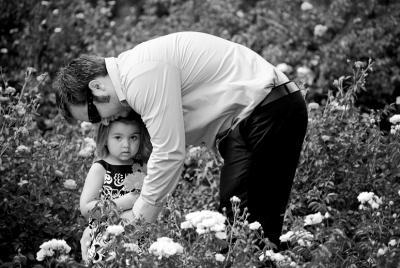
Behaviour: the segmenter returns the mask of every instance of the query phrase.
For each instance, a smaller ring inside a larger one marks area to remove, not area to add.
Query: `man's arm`
[[[144,180],[141,194],[135,203],[132,210],[136,217],[142,216],[148,221],[154,221],[160,212],[167,195],[171,193],[177,185],[185,155],[185,137],[182,104],[180,73],[175,66],[160,62],[149,62],[140,66],[140,70],[133,74],[131,79],[127,84],[127,100],[131,107],[142,116],[151,137],[151,141],[153,146],[153,150],[147,165],[147,175]]]
[[[125,194],[117,198],[113,199],[118,209],[123,210],[131,209],[138,198],[139,194],[137,193],[132,192]]]

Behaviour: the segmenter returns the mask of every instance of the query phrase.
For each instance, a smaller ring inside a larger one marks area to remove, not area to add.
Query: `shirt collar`
[[[109,58],[105,58],[105,63],[107,71],[108,74],[111,80],[116,92],[118,98],[120,102],[122,102],[126,100],[125,94],[123,92],[120,80],[120,74],[116,60],[116,58],[112,57],[107,57]]]

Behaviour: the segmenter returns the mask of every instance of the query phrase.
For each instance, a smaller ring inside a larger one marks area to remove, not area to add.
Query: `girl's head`
[[[96,142],[97,144],[97,154],[99,158],[112,157],[118,160],[124,162],[134,159],[147,162],[152,149],[148,132],[143,122],[138,114],[131,112],[128,116],[114,120],[107,126],[102,124],[99,125]]]

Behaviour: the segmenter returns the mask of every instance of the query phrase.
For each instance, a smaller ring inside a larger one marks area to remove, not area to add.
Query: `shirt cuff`
[[[153,205],[146,201],[142,198],[141,194],[136,201],[132,209],[133,215],[134,213],[135,218],[143,218],[148,222],[154,222],[156,219],[162,208],[162,206],[157,206]]]

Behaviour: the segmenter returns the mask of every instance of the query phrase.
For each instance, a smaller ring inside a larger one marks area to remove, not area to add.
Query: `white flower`
[[[83,13],[78,13],[74,16],[78,19],[84,19],[85,17]]]
[[[312,84],[315,77],[315,75],[314,73],[309,67],[305,66],[301,66],[296,69],[296,75],[299,79],[303,80],[308,84]]]
[[[58,15],[59,14],[59,10],[58,9],[54,9],[52,12],[53,15]]]
[[[320,106],[319,104],[315,102],[312,102],[308,104],[308,109],[311,110],[317,110],[321,107]]]
[[[83,133],[84,131],[84,133],[90,131],[92,128],[93,124],[89,122],[83,121],[80,125],[80,127]]]
[[[117,236],[123,233],[124,231],[124,227],[121,225],[112,225],[108,226],[106,230],[107,232],[116,236]]]
[[[176,254],[180,254],[183,253],[183,248],[179,243],[173,242],[173,240],[167,237],[162,237],[157,239],[157,241],[152,244],[149,249],[149,252],[157,256],[161,259],[164,257],[169,257]]]
[[[77,184],[75,180],[71,179],[68,179],[64,181],[63,186],[67,189],[73,190],[77,188]]]
[[[142,251],[138,245],[134,243],[124,243],[123,246],[128,251],[139,253],[143,252]]]
[[[304,238],[299,238],[301,239],[297,239],[299,240],[297,241],[300,246],[306,247],[310,247],[311,245],[311,241],[303,239]]]
[[[183,229],[188,229],[193,227],[193,226],[189,221],[185,221],[181,223],[180,228]]]
[[[382,203],[382,199],[377,196],[372,192],[363,192],[359,194],[357,198],[358,200],[361,204],[359,207],[361,209],[365,209],[367,208],[364,204],[368,203],[371,207],[373,209],[378,209],[379,207]]]
[[[396,246],[397,243],[395,239],[391,239],[388,243],[388,245],[393,247]]]
[[[303,2],[301,5],[301,10],[304,11],[310,10],[313,9],[313,5],[311,3],[307,2]]]
[[[224,262],[225,258],[225,256],[219,253],[218,253],[214,255],[216,256],[215,257],[216,261],[220,262]]]
[[[17,105],[15,106],[15,110],[16,110],[18,115],[21,117],[26,113],[26,111],[25,107],[24,107],[21,105]]]
[[[57,26],[54,30],[55,33],[58,33],[62,31],[62,28],[58,27]]]
[[[330,218],[331,216],[327,211],[324,215],[324,218]]]
[[[328,135],[322,135],[321,138],[323,141],[329,141],[331,137]]]
[[[14,94],[16,91],[17,90],[13,87],[8,86],[5,90],[5,93],[8,94]]]
[[[215,238],[216,237],[219,239],[224,240],[228,237],[227,236],[226,232],[216,232],[215,234]]]
[[[400,123],[400,114],[396,114],[392,116],[389,118],[389,120],[391,124],[395,124]]]
[[[358,196],[357,198],[359,202],[364,203],[369,201],[374,195],[374,193],[372,192],[361,192]]]
[[[241,202],[240,198],[239,198],[236,196],[232,196],[230,199],[231,202],[233,203],[237,203]]]
[[[249,229],[252,230],[258,230],[261,226],[261,224],[257,221],[253,222],[249,224]]]
[[[236,16],[240,17],[238,18],[243,18],[245,15],[243,11],[242,10],[238,10],[236,13]]]
[[[54,172],[56,176],[61,177],[65,176],[64,175],[64,173],[63,172],[59,170],[55,170],[55,172]]]
[[[397,125],[392,125],[391,128],[390,132],[393,136],[394,135],[399,132],[400,132],[400,124],[395,124]]]
[[[320,37],[322,36],[327,32],[328,28],[327,26],[319,24],[317,24],[314,28],[314,35]]]
[[[275,262],[280,263],[278,262],[288,261],[290,258],[281,254],[282,253],[274,253],[273,250],[268,250],[264,252],[266,253],[259,256],[259,260],[262,261],[267,257],[269,259]]]
[[[354,63],[354,67],[358,69],[363,68],[366,66],[366,62],[361,61],[357,61]]]
[[[15,153],[21,153],[25,152],[28,153],[30,152],[30,148],[24,145],[20,145],[16,148]]]
[[[276,65],[276,68],[282,72],[287,73],[289,73],[293,71],[293,67],[285,63],[280,63]]]
[[[290,240],[290,239],[294,234],[294,232],[292,231],[288,231],[288,232],[280,236],[279,239],[282,242],[286,242]]]
[[[65,240],[61,240],[53,239],[52,240],[45,242],[40,246],[40,250],[37,254],[37,258],[35,258],[39,261],[43,261],[45,257],[49,257],[53,256],[55,252],[59,252],[61,254],[67,254],[69,253],[71,249],[68,245]]]
[[[275,253],[271,256],[271,260],[277,262],[281,262],[285,260],[285,256],[284,256],[280,253]]]
[[[391,199],[391,201],[389,201],[389,205],[391,206],[395,204],[394,203]]]
[[[1,48],[0,51],[0,53],[5,54],[7,54],[8,53],[8,49],[6,48]]]
[[[307,215],[304,220],[304,226],[311,225],[313,225],[321,223],[324,217],[323,216],[319,211],[318,213]]]
[[[19,187],[21,187],[26,184],[29,183],[27,180],[20,180],[20,182],[18,184]]]
[[[295,237],[298,238],[302,238],[307,240],[311,240],[310,241],[314,239],[314,235],[308,231],[304,230],[299,230],[301,231],[296,231],[294,234]]]
[[[87,157],[91,156],[96,148],[96,144],[94,140],[91,138],[86,137],[85,139],[84,137],[84,142],[83,149],[81,149],[78,153],[78,155],[83,157]]]
[[[110,10],[109,8],[103,7],[101,8],[100,9],[100,13],[104,15],[108,13]]]
[[[188,151],[189,156],[191,157],[195,157],[199,155],[199,152],[200,154],[202,150],[200,146],[194,146],[196,147],[191,147]]]
[[[202,234],[212,232],[221,232],[225,231],[225,225],[226,217],[218,212],[207,210],[201,210],[203,211],[198,211],[190,213],[185,216],[186,221],[181,223],[181,228],[185,229],[190,228],[196,228],[196,232],[201,235]]]
[[[48,6],[50,4],[49,1],[41,1],[41,5],[46,6]]]
[[[379,248],[378,253],[377,251],[377,255],[378,257],[383,255],[387,252],[387,248],[386,247],[384,248]]]

